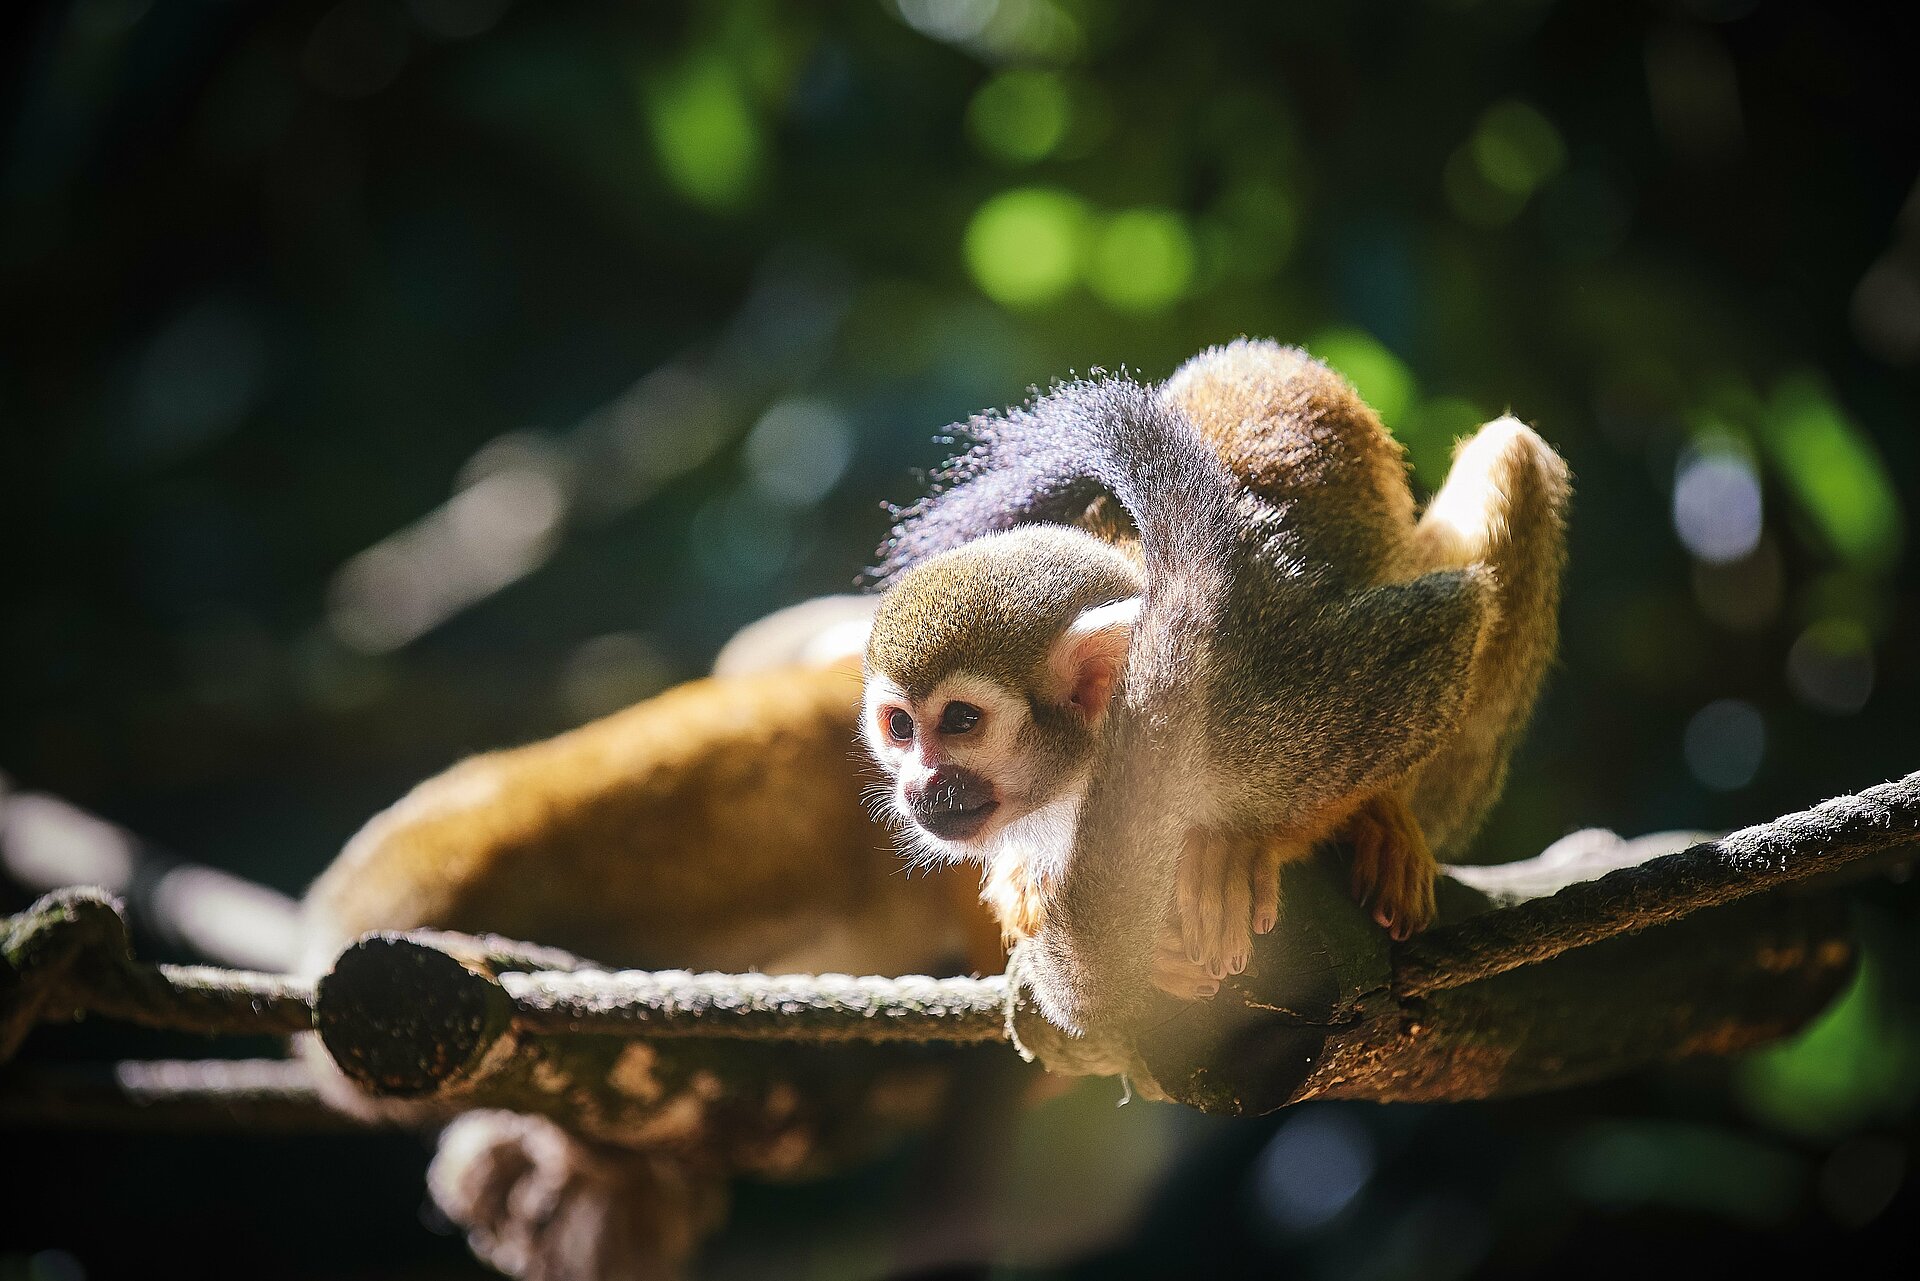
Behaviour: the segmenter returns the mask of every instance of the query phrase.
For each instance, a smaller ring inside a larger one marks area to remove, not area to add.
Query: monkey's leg
[[[1403,802],[1393,793],[1382,793],[1361,804],[1342,830],[1354,850],[1352,891],[1357,902],[1373,902],[1373,919],[1398,940],[1404,940],[1430,923],[1435,911],[1434,882],[1439,869],[1416,819]]]
[[[1571,488],[1566,465],[1536,432],[1507,416],[1485,426],[1458,446],[1446,482],[1424,511],[1410,541],[1407,574],[1480,565],[1492,569],[1494,606],[1473,658],[1468,699],[1459,727],[1440,750],[1418,767],[1401,789],[1433,850],[1452,857],[1470,840],[1504,784],[1508,758],[1530,715],[1557,644],[1559,594],[1565,559],[1564,521]]]

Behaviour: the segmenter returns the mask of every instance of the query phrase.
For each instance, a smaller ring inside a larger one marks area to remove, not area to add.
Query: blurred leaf
[[[763,163],[760,131],[746,95],[732,68],[716,55],[702,51],[674,71],[656,75],[645,84],[643,94],[648,121],[664,173],[677,192],[696,203],[720,210],[740,206],[751,192]]]
[[[1911,1106],[1920,1088],[1920,1032],[1892,997],[1880,969],[1884,961],[1870,935],[1864,939],[1859,967],[1849,988],[1830,1008],[1792,1039],[1754,1053],[1741,1064],[1736,1083],[1749,1108],[1773,1126],[1808,1137],[1832,1139],[1874,1120],[1896,1115]]]
[[[1882,459],[1867,436],[1841,413],[1818,375],[1798,370],[1778,382],[1762,426],[1763,442],[1793,494],[1833,549],[1860,570],[1889,572],[1900,558],[1903,522],[1900,501]]]

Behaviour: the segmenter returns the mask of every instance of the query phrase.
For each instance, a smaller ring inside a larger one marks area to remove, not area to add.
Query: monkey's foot
[[[1350,818],[1344,832],[1353,849],[1352,893],[1358,903],[1373,903],[1372,917],[1397,941],[1403,941],[1431,923],[1435,910],[1434,882],[1439,870],[1416,820],[1397,797],[1384,793],[1369,800]]]
[[[1251,960],[1253,934],[1269,932],[1277,924],[1279,905],[1278,867],[1299,849],[1295,843],[1234,833],[1196,831],[1189,834],[1182,853],[1177,884],[1180,944],[1188,962],[1205,970],[1216,980],[1245,971]]]
[[[1156,951],[1151,975],[1154,986],[1180,1000],[1197,1000],[1213,997],[1219,990],[1219,981],[1202,966],[1188,959],[1180,932],[1171,926],[1163,933]]]

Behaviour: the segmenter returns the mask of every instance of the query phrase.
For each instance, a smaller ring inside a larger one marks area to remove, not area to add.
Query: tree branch
[[[0,983],[0,1059],[36,1020],[90,1011],[155,1026],[215,1033],[287,1033],[313,1028],[345,1076],[374,1097],[411,1100],[418,1115],[489,1105],[543,1113],[579,1132],[619,1144],[654,1136],[688,1107],[728,1135],[740,1169],[760,1169],[860,1143],[858,1119],[886,1112],[885,1098],[967,1050],[1008,1039],[1058,1073],[1127,1073],[1144,1093],[1222,1112],[1262,1111],[1306,1097],[1459,1099],[1539,1089],[1678,1055],[1727,1052],[1788,1033],[1817,1011],[1846,978],[1853,956],[1843,910],[1831,897],[1767,893],[1911,853],[1920,829],[1920,774],[1625,868],[1646,846],[1586,836],[1521,865],[1459,870],[1441,886],[1443,927],[1395,948],[1346,895],[1344,865],[1330,854],[1285,869],[1283,926],[1259,941],[1253,966],[1210,1003],[1165,1003],[1135,1037],[1068,1038],[1043,1021],[1024,997],[1018,956],[1007,977],[956,979],[603,972],[569,953],[511,940],[431,932],[369,935],[346,949],[316,987],[270,975],[140,964],[115,906],[96,891],[64,890],[5,923]],[[771,1157],[767,1145],[798,1125],[807,1135]]]

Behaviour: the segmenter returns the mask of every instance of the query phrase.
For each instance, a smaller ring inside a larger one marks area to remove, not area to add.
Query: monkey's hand
[[[1198,829],[1189,834],[1181,855],[1177,887],[1178,926],[1185,959],[1217,980],[1243,972],[1251,960],[1253,933],[1268,933],[1278,921],[1279,892],[1278,869],[1282,863],[1307,852],[1300,844],[1278,838]]]
[[[1181,1000],[1196,1000],[1210,998],[1218,993],[1220,981],[1202,964],[1189,959],[1182,933],[1177,924],[1170,922],[1158,942],[1151,971],[1153,984],[1162,991]]]
[[[1434,884],[1438,869],[1422,831],[1403,801],[1392,793],[1382,793],[1366,801],[1348,821],[1344,834],[1354,850],[1352,892],[1357,902],[1373,904],[1372,918],[1400,942],[1429,925],[1435,913]]]

